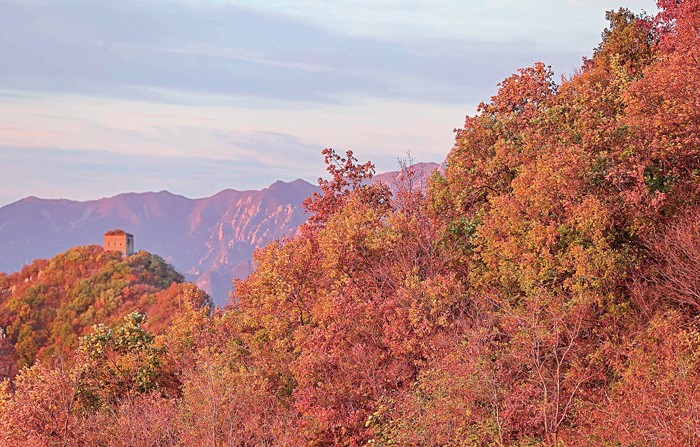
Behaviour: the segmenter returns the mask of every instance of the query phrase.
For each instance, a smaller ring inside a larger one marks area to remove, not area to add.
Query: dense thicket
[[[364,186],[373,167],[329,150],[324,152],[332,179],[322,182],[322,192],[306,204],[315,216],[297,237],[272,244],[256,253],[256,270],[238,284],[230,307],[213,315],[186,304],[163,334],[155,337],[141,327],[141,315],[131,315],[116,329],[101,328],[82,339],[76,362],[42,363],[24,370],[0,398],[0,433],[10,445],[205,446],[583,446],[691,446],[700,443],[700,41],[700,1],[660,0],[658,17],[638,17],[625,10],[607,13],[610,24],[592,57],[576,73],[558,83],[544,63],[525,68],[501,82],[498,93],[459,129],[444,172],[434,174],[425,193],[407,165],[392,197],[382,185]]]

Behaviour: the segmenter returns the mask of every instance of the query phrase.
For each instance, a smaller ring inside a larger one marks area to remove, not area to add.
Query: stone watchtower
[[[125,255],[132,255],[134,252],[134,236],[119,229],[107,231],[104,236],[104,251],[118,251]]]

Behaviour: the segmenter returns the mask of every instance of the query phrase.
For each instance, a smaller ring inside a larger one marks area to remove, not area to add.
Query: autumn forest
[[[328,172],[319,192],[305,201],[310,218],[295,237],[275,242],[256,252],[254,273],[235,283],[230,305],[220,309],[157,256],[143,251],[125,259],[96,247],[79,247],[49,260],[38,261],[11,275],[0,274],[0,323],[14,349],[11,360],[16,376],[0,385],[0,446],[482,446],[700,446],[700,0],[659,0],[658,16],[638,16],[625,9],[609,12],[600,44],[573,75],[559,80],[543,62],[522,69],[500,82],[498,92],[459,128],[443,169],[423,179],[406,159],[393,185],[369,182],[374,165],[328,148],[323,152]]]

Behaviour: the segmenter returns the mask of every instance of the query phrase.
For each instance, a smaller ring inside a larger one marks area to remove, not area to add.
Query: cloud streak
[[[316,178],[324,173],[320,155],[321,148],[353,149],[360,160],[374,160],[379,172],[395,169],[396,159],[409,151],[420,161],[443,161],[453,142],[452,128],[461,126],[464,117],[496,92],[496,84],[517,69],[539,60],[552,65],[558,73],[570,72],[597,42],[601,27],[589,23],[591,13],[602,19],[605,5],[587,6],[582,2],[550,0],[447,0],[439,6],[422,0],[376,2],[371,0],[272,0],[266,3],[253,0],[0,0],[0,175],[0,205],[27,195],[86,199],[128,191],[169,189],[188,196],[211,195],[218,188],[265,188],[274,179]]]
[[[478,92],[491,88],[495,81],[518,65],[528,65],[537,59],[549,56],[556,62],[571,58],[571,54],[537,54],[532,42],[511,41],[494,43],[454,38],[434,43],[444,50],[437,52],[417,51],[417,47],[399,42],[334,34],[317,26],[287,17],[271,15],[232,5],[191,4],[170,2],[80,2],[60,0],[48,2],[5,2],[0,4],[0,76],[5,90],[38,91],[123,97],[156,101],[170,99],[165,91],[169,89],[199,94],[270,99],[294,102],[335,103],[338,97],[351,95],[418,100],[428,102],[477,101]]]

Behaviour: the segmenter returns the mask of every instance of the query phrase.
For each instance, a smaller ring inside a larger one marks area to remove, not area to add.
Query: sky
[[[496,92],[498,82],[517,70],[539,61],[551,65],[557,76],[569,76],[595,48],[606,25],[605,11],[623,6],[635,12],[656,13],[655,1],[648,0],[189,0],[62,0],[36,1],[0,0],[0,207],[27,196],[88,200],[129,192],[166,190],[193,198],[209,196],[223,189],[262,189],[277,180],[290,181],[300,177],[313,182],[324,173],[321,149],[352,150],[360,161],[372,160],[379,172],[397,169],[397,160],[410,154],[415,161],[443,162],[454,142],[453,130]]]

